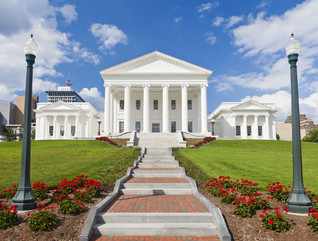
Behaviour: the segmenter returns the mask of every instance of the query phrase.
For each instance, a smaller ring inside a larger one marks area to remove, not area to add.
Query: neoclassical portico
[[[179,131],[199,133],[204,135],[208,133],[207,126],[207,87],[208,79],[211,75],[212,71],[200,67],[164,54],[157,51],[151,53],[132,60],[101,71],[100,73],[104,80],[105,93],[104,132],[103,134],[107,135],[111,133],[128,132],[134,130],[145,133],[154,132],[170,133]]]

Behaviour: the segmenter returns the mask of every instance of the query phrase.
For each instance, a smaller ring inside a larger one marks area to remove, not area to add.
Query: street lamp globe
[[[300,48],[300,42],[294,38],[294,34],[291,34],[291,38],[289,42],[287,43],[285,47],[287,56],[291,55],[292,54],[299,54]]]
[[[37,55],[38,47],[38,46],[35,42],[33,38],[33,34],[31,34],[31,36],[29,40],[24,44],[24,52],[27,56],[27,54],[31,54],[35,56]]]

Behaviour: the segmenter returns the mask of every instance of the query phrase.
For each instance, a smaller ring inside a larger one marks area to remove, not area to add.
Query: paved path
[[[101,236],[93,239],[98,241],[109,240],[212,240],[219,240],[218,236],[217,227],[213,222],[213,217],[197,199],[193,194],[192,186],[185,177],[178,163],[171,154],[170,149],[152,149],[147,149],[147,153],[138,166],[133,172],[133,177],[121,185],[121,195],[103,212],[98,215],[98,222],[94,229],[94,234]]]

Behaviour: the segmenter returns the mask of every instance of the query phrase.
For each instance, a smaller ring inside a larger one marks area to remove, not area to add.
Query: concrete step
[[[112,213],[100,213],[97,218],[97,222],[101,224],[110,223],[207,223],[212,222],[212,218],[213,218],[212,214],[208,213],[120,213],[114,212]]]
[[[121,188],[128,189],[147,189],[145,188],[152,189],[191,189],[191,184],[189,183],[123,183],[121,186]]]
[[[179,165],[176,161],[174,162],[150,162],[142,163],[144,162],[138,163],[138,167],[141,168],[175,168],[179,167]]]
[[[157,188],[159,189],[153,188],[155,189],[143,188],[136,188],[134,189],[120,189],[121,194],[130,195],[128,194],[145,195],[189,195],[193,194],[193,190],[191,189],[172,189],[174,188],[168,189],[164,189],[166,188],[161,189]]]
[[[147,148],[146,151],[146,155],[158,155],[167,154],[165,155],[170,154],[171,156],[171,152],[169,148]]]
[[[134,173],[133,172],[132,177],[140,178],[139,177],[141,178],[146,177],[173,177],[177,178],[181,177],[185,177],[185,175],[184,174],[180,172],[181,173],[153,173],[141,172],[137,172],[139,173]]]
[[[166,157],[160,156],[147,156],[147,155],[141,160],[144,161],[175,161],[175,157],[171,156],[164,156]]]
[[[218,235],[217,228],[214,224],[210,223],[111,223],[107,224],[99,224],[95,225],[94,230],[94,234],[102,236],[102,235],[113,236],[144,236],[148,235],[155,236],[209,236]]]

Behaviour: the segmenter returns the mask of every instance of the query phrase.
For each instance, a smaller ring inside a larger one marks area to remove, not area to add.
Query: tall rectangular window
[[[176,100],[171,100],[171,109],[174,110],[176,109]]]
[[[154,110],[158,110],[158,100],[154,100],[154,104],[153,108]]]
[[[63,136],[64,136],[64,126],[60,126],[60,135]]]
[[[236,136],[240,136],[241,134],[241,126],[236,126]]]
[[[136,100],[136,109],[139,110],[140,110],[140,102],[141,104],[140,100]]]
[[[135,128],[136,132],[140,133],[141,126],[141,122],[140,121],[136,121],[135,124]]]
[[[124,110],[124,100],[120,100],[120,109],[123,110]]]
[[[175,133],[176,131],[176,121],[172,121],[171,124],[171,133]]]
[[[262,126],[258,126],[258,136],[262,136]]]
[[[189,123],[188,121],[188,132],[192,132],[193,131],[192,126],[193,128],[191,120]]]
[[[247,136],[251,136],[252,132],[251,126],[247,126]]]
[[[49,135],[52,136],[53,136],[54,127],[53,126],[49,126]]]
[[[188,110],[192,110],[192,100],[188,100]]]
[[[71,126],[71,135],[74,136],[75,136],[75,130],[76,130],[75,126]]]
[[[160,123],[152,123],[152,132],[157,133],[161,132],[160,131]]]
[[[121,121],[119,123],[119,133],[123,133],[124,131],[124,123],[125,122]]]

